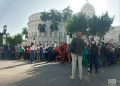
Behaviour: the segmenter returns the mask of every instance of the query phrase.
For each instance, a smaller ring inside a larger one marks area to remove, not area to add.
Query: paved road
[[[109,79],[116,79],[117,81],[115,86],[120,86],[120,66],[119,64],[105,67],[101,67],[99,70],[99,73],[97,74],[94,73],[90,74],[87,71],[87,67],[84,67],[84,74],[83,79],[81,82],[77,76],[77,78],[76,80],[70,80],[69,77],[71,73],[71,65],[66,63],[67,64],[62,65],[58,63],[47,63],[45,62],[33,64],[26,64],[25,62],[13,61],[0,61],[0,86],[108,86],[108,80]],[[77,75],[78,75],[78,69],[77,71]],[[114,85],[109,85],[109,86],[113,86]]]

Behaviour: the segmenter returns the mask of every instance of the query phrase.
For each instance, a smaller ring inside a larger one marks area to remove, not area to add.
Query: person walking
[[[90,55],[90,70],[87,71],[91,73],[92,73],[93,67],[93,63],[95,66],[95,73],[98,73],[98,57],[97,59],[98,53],[98,48],[95,41],[94,40],[93,36],[90,41],[90,47],[89,45]]]
[[[72,76],[71,74],[70,79],[76,79],[75,76],[76,69],[77,63],[78,60],[79,73],[79,77],[81,81],[82,79],[82,70],[83,72],[82,65],[82,53],[85,47],[85,43],[83,39],[82,38],[82,32],[77,32],[76,34],[76,38],[73,39],[70,45],[70,50],[72,57]]]

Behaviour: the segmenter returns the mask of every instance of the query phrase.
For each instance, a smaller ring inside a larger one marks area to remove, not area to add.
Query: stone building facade
[[[43,24],[44,22],[40,19],[41,13],[34,13],[36,14],[32,14],[29,18],[28,27],[28,35],[27,44],[30,45],[32,41],[33,43],[34,41],[35,45],[36,45],[48,43],[49,44],[53,44],[54,43],[59,44],[61,42],[66,42],[66,33],[65,24],[62,22],[59,23],[58,27],[58,31],[54,31],[52,32],[50,28],[51,23],[52,22],[48,21],[44,24],[46,24],[46,28],[45,32],[41,32],[38,30],[38,26],[39,24]]]

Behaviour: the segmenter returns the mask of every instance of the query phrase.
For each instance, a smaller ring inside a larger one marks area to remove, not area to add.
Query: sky
[[[18,33],[21,33],[23,27],[27,27],[28,19],[29,16],[35,13],[41,12],[45,10],[45,11],[49,11],[51,9],[56,9],[60,11],[68,6],[72,9],[74,13],[80,12],[81,8],[86,2],[86,0],[0,0],[0,32],[3,31],[3,26],[6,25],[7,25],[7,32],[8,32],[12,35],[14,35]],[[120,0],[89,0],[89,1],[94,7],[97,15],[99,16],[106,12],[107,10],[109,14],[112,18],[113,16],[115,17],[114,19],[113,26],[117,26],[120,25]]]

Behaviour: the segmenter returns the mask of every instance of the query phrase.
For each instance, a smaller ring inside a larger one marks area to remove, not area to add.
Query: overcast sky
[[[43,11],[48,11],[53,8],[58,9],[56,10],[61,10],[67,7],[68,6],[72,7],[71,8],[74,12],[75,13],[80,11],[82,6],[86,3],[86,0],[0,0],[0,31],[4,30],[3,29],[3,26],[6,24],[8,27],[7,33],[8,32],[12,35],[17,34],[15,33],[20,33],[22,30],[22,28],[27,26],[28,18],[31,14]],[[114,16],[115,17],[113,25],[116,26],[120,25],[120,0],[89,0],[89,1],[94,7],[96,11],[97,16],[98,15],[102,15],[101,14],[106,12],[107,10],[110,15],[110,16]]]

